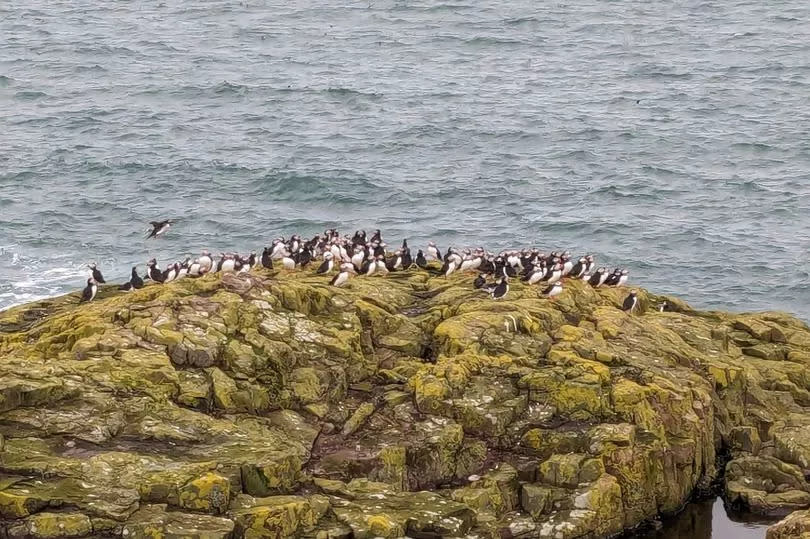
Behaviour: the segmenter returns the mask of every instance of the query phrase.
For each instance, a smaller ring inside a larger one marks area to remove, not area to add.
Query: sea
[[[633,284],[677,296],[702,309],[784,310],[810,321],[808,250],[810,241],[810,4],[805,0],[536,1],[532,0],[296,0],[105,1],[29,0],[0,3],[0,308],[82,288],[91,262],[96,262],[109,282],[125,281],[131,268],[155,256],[162,265],[207,248],[215,252],[259,250],[277,236],[311,235],[334,226],[345,232],[380,228],[391,246],[406,238],[416,248],[434,239],[440,246],[506,248],[527,246],[595,254],[599,265],[628,267]],[[177,219],[165,238],[146,241],[149,220]]]

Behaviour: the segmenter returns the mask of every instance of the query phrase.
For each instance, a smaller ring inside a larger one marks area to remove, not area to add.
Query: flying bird
[[[162,221],[154,221],[150,222],[152,229],[150,233],[146,239],[157,238],[162,235],[166,233],[174,222],[173,218]]]

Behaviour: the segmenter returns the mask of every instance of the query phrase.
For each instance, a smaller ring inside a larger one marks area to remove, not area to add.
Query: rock
[[[278,496],[265,498],[256,498],[242,497],[236,501],[237,508],[230,514],[236,525],[235,529],[238,536],[243,537],[268,537],[277,538],[294,537],[305,531],[310,531],[314,526],[317,519],[311,503],[305,498],[297,496]]]
[[[360,405],[345,424],[342,430],[343,436],[349,436],[355,432],[374,412],[374,404],[366,402]]]
[[[191,481],[179,489],[178,496],[178,505],[182,508],[196,511],[209,512],[219,514],[225,512],[228,506],[230,493],[230,480],[216,473],[208,473]]]
[[[766,539],[806,539],[810,538],[810,510],[795,511],[781,521],[769,527],[766,535]]]
[[[79,513],[58,513],[42,512],[31,516],[19,523],[10,525],[6,533],[9,538],[40,538],[45,539],[83,537],[90,534],[93,530],[91,520],[86,515]]]
[[[542,515],[551,511],[552,507],[552,489],[538,484],[524,484],[521,489],[520,503],[523,510],[532,516],[536,520]]]
[[[729,501],[754,513],[770,516],[783,516],[795,510],[810,507],[810,485],[805,480],[800,467],[785,463],[773,457],[762,456],[760,457],[743,457],[730,461],[726,467],[726,495]]]
[[[430,492],[397,493],[390,490],[383,484],[377,484],[364,481],[354,481],[342,488],[345,494],[351,499],[340,502],[333,501],[333,509],[338,519],[350,527],[355,538],[362,539],[377,537],[385,537],[389,538],[406,536],[457,537],[465,536],[475,523],[475,513],[465,505],[449,500]]]
[[[631,316],[618,309],[627,291],[622,288],[595,289],[579,281],[566,282],[566,291],[552,302],[517,280],[504,300],[496,303],[470,288],[467,274],[438,278],[417,270],[358,280],[339,290],[308,271],[271,273],[261,268],[246,274],[204,276],[122,294],[104,288],[94,303],[77,305],[73,295],[16,307],[0,313],[0,535],[241,536],[361,537],[365,536],[606,537],[675,510],[718,477],[718,450],[731,454],[724,477],[727,500],[754,512],[781,515],[810,505],[810,413],[810,329],[802,322],[782,313],[731,314],[696,310],[674,298],[666,298],[676,311],[663,313],[647,308]],[[663,298],[641,290],[641,306],[657,305]]]
[[[122,527],[122,536],[128,539],[139,539],[169,537],[193,537],[203,539],[229,539],[234,531],[234,522],[225,518],[206,515],[166,511],[166,505],[143,505]]]

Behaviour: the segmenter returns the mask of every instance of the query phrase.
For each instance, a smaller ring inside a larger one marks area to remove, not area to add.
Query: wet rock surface
[[[325,278],[298,273],[282,274],[260,271],[247,275],[207,276],[122,294],[105,287],[93,303],[78,305],[74,294],[0,312],[0,537],[560,537],[612,536],[658,514],[677,511],[693,492],[721,478],[728,501],[748,511],[779,516],[810,507],[810,331],[804,323],[782,313],[735,314],[695,311],[673,298],[666,298],[678,311],[660,313],[653,307],[665,298],[640,291],[641,312],[630,315],[619,310],[627,289],[596,289],[574,281],[553,302],[517,281],[503,302],[471,289],[472,276],[439,278],[417,271],[353,280],[343,289],[330,288]]]

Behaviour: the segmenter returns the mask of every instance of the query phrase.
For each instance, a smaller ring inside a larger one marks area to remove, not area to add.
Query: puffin
[[[131,291],[135,289],[140,289],[144,287],[144,282],[142,278],[138,275],[136,266],[133,266],[131,272],[131,279],[127,282],[123,284],[119,287],[119,290],[127,291],[127,292]]]
[[[588,281],[589,284],[594,287],[599,287],[606,280],[608,276],[605,268],[601,267],[595,271],[597,272],[592,274]]]
[[[637,309],[638,305],[637,290],[632,290],[623,302],[622,306],[622,310],[626,312],[632,313]]]
[[[445,261],[440,271],[447,278],[456,270],[457,266],[456,259],[453,257],[448,257]]]
[[[271,251],[271,259],[279,260],[288,255],[286,248],[286,243],[283,237],[274,239]]]
[[[198,260],[199,266],[199,274],[205,274],[211,271],[213,267],[213,260],[211,254],[208,250],[203,250]]]
[[[331,272],[334,266],[334,256],[330,250],[324,253],[323,259],[324,258],[323,262],[316,271],[316,274],[325,274]]]
[[[509,290],[508,278],[504,277],[500,277],[496,282],[495,286],[490,293],[492,298],[496,300],[501,299],[506,296]]]
[[[97,267],[97,263],[93,263],[87,266],[92,270],[92,276],[94,280],[98,283],[102,284],[106,283],[103,277],[101,271]]]
[[[169,264],[166,268],[163,273],[163,282],[166,283],[173,281],[177,277],[179,264],[175,263],[173,264]]]
[[[92,278],[88,278],[86,286],[83,290],[79,303],[89,302],[93,300],[96,296],[98,287],[96,281]]]
[[[567,276],[577,279],[582,277],[586,273],[587,265],[587,259],[584,257],[580,257],[578,261],[573,265]]]
[[[385,257],[382,253],[376,256],[376,272],[382,275],[388,274],[389,270],[386,265]]]
[[[394,254],[385,264],[388,271],[395,271],[399,270],[403,268],[403,260],[402,249],[398,249]]]
[[[272,249],[268,247],[265,247],[262,252],[261,261],[262,266],[267,269],[273,269]]]
[[[556,296],[562,293],[563,289],[562,282],[556,281],[548,286],[541,292],[543,296],[547,297],[551,299]]]
[[[418,268],[425,269],[427,268],[427,261],[422,250],[418,250],[415,260],[415,264],[416,264]]]
[[[351,275],[355,273],[354,267],[350,262],[341,264],[339,273],[334,276],[330,282],[331,285],[337,287],[341,287],[345,285],[349,280]]]
[[[160,221],[151,221],[150,224],[153,227],[146,239],[157,238],[166,233],[175,221],[171,219]]]
[[[474,289],[479,289],[483,288],[486,283],[486,278],[485,274],[481,273],[474,279],[473,284]]]
[[[157,283],[163,283],[165,280],[163,276],[163,272],[157,267],[156,259],[152,258],[147,264],[147,277]]]
[[[429,259],[442,260],[443,258],[441,252],[433,241],[429,241],[426,254]]]

